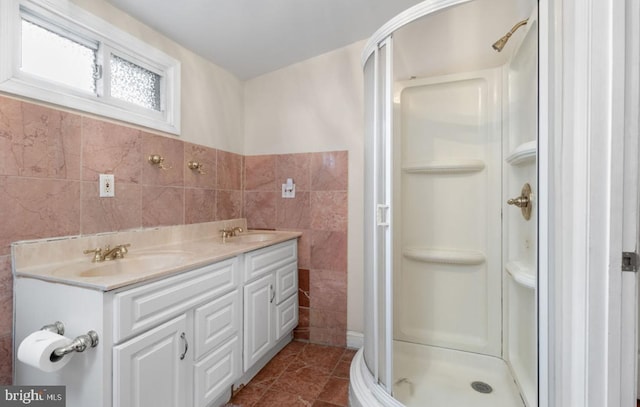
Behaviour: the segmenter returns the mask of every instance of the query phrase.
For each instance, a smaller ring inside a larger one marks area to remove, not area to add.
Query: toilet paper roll
[[[68,338],[49,331],[44,330],[34,332],[27,336],[19,345],[17,359],[44,372],[53,372],[59,370],[67,364],[75,353],[67,354],[63,358],[53,361],[51,359],[51,355],[56,348],[68,345],[72,340]]]

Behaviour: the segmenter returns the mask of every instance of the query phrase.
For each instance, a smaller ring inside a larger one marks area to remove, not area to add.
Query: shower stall
[[[504,407],[537,406],[538,346],[537,309],[537,206],[538,41],[537,2],[533,0],[428,0],[411,8],[385,24],[370,40],[363,55],[365,86],[365,310],[364,345],[352,363],[350,398],[351,406],[399,406],[442,407],[457,405]]]

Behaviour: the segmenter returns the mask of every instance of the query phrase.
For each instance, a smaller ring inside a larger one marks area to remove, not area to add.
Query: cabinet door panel
[[[273,284],[274,280],[273,275],[269,274],[245,286],[244,291],[244,307],[245,311],[244,330],[244,370],[247,370],[272,347],[274,338],[272,316],[272,300],[275,295]]]
[[[275,341],[277,341],[297,326],[298,322],[298,299],[297,295],[293,295],[282,303],[276,306],[275,336]]]
[[[195,382],[194,393],[195,406],[203,406],[207,405],[217,398],[233,384],[233,382],[241,376],[241,346],[239,336],[234,336],[221,346],[201,361],[195,364],[194,371]]]
[[[194,348],[196,360],[225,342],[231,336],[237,335],[242,327],[242,317],[241,296],[239,290],[235,290],[222,297],[212,301],[199,307],[195,311],[195,317]]]
[[[276,275],[276,296],[275,300],[276,304],[280,304],[284,300],[297,292],[298,286],[298,277],[297,262],[293,262],[277,270]]]
[[[174,319],[113,348],[113,371],[116,372],[113,377],[113,407],[184,407],[186,401],[185,378],[190,357],[180,361],[181,354],[185,351],[185,341],[180,337],[186,330],[186,315]]]

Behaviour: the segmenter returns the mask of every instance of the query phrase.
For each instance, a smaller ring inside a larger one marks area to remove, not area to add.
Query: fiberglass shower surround
[[[370,41],[364,53],[366,142],[365,215],[365,308],[373,310],[365,320],[364,346],[352,364],[351,404],[355,406],[447,406],[451,404],[500,407],[537,406],[537,342],[536,263],[537,217],[535,208],[537,127],[537,8],[532,1],[477,0],[473,1],[425,1],[385,25]],[[493,21],[491,31],[482,22]]]

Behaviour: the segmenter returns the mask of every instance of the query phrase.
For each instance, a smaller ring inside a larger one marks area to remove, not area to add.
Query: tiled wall
[[[259,228],[302,231],[303,235],[299,241],[299,297],[300,323],[294,335],[300,339],[307,339],[311,342],[345,346],[346,340],[347,292],[347,179],[348,156],[346,150],[338,152],[245,156],[245,188],[244,192],[245,214],[249,228]],[[290,177],[296,185],[296,195],[294,199],[281,198],[281,185]]]
[[[12,287],[10,243],[19,240],[123,230],[166,225],[203,222],[247,216],[250,228],[289,229],[304,231],[299,245],[300,279],[300,325],[295,336],[312,342],[344,345],[346,340],[347,224],[347,152],[337,152],[257,156],[243,156],[170,138],[72,113],[57,110],[0,96],[0,385],[11,383],[12,361]],[[98,176],[101,172],[116,174],[115,198],[98,198]],[[292,177],[296,185],[296,199],[280,199],[281,183]],[[146,161],[149,154],[163,155],[168,171],[153,167]],[[203,162],[205,175],[186,168],[188,160]],[[243,197],[243,170],[246,184]]]
[[[10,247],[11,241],[68,235],[73,235],[235,218],[242,216],[242,182],[243,156],[156,135],[135,129],[0,96],[0,385],[11,383],[12,285]],[[115,173],[115,198],[98,198],[98,173]],[[147,161],[148,154],[161,154],[171,169],[165,171],[152,166]],[[189,159],[204,163],[204,175],[187,168],[186,163]]]

